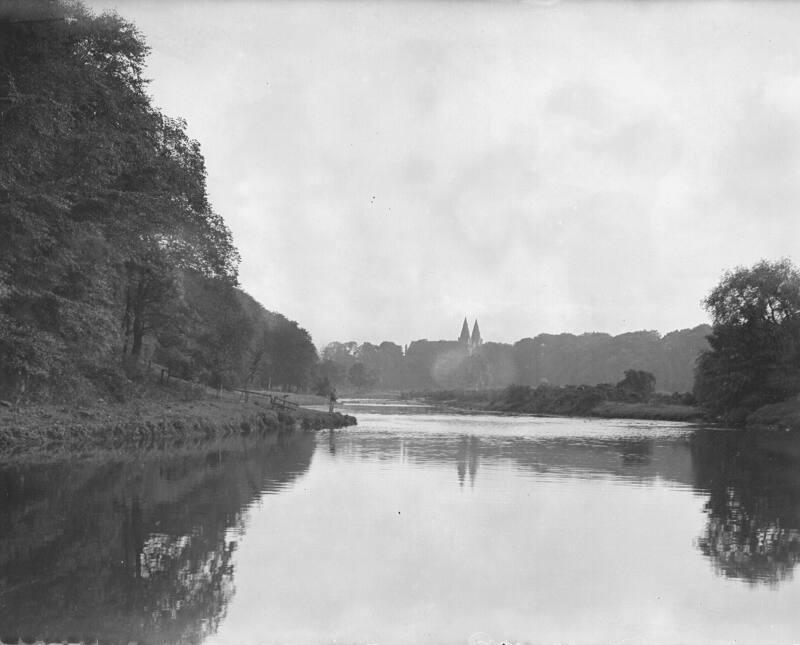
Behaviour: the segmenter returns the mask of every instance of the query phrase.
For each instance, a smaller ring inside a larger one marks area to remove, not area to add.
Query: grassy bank
[[[800,399],[795,398],[783,402],[767,405],[760,408],[748,415],[746,422],[747,428],[762,429],[800,430]]]
[[[0,458],[7,458],[35,451],[84,451],[96,449],[118,449],[161,442],[203,438],[210,439],[268,433],[290,429],[305,429],[336,428],[356,424],[356,419],[352,416],[300,408],[288,410],[273,409],[264,398],[251,397],[246,402],[240,396],[227,393],[217,396],[200,391],[179,387],[163,387],[150,390],[127,402],[111,402],[103,399],[81,404],[30,404],[10,407],[0,406]]]
[[[460,410],[493,412],[504,414],[520,414],[640,419],[651,420],[694,421],[704,419],[703,410],[682,400],[685,395],[659,395],[641,396],[612,385],[584,386],[552,386],[546,385],[535,388],[524,386],[512,386],[499,390],[455,390],[408,393],[405,398],[416,398],[432,404]]]
[[[602,402],[590,410],[590,415],[605,418],[611,418],[657,420],[678,421],[690,422],[704,419],[703,410],[696,406],[676,404],[647,403]]]

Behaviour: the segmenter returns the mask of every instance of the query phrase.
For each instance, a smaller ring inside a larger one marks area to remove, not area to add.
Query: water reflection
[[[470,487],[474,488],[480,465],[484,463],[491,468],[509,468],[521,473],[565,475],[588,478],[604,476],[643,482],[661,478],[689,487],[694,487],[694,475],[689,447],[692,430],[682,428],[669,435],[654,438],[638,434],[622,437],[597,435],[584,437],[562,436],[475,434],[390,433],[365,431],[331,432],[328,436],[328,453],[343,459],[372,459],[381,462],[407,461],[424,466],[454,465],[459,485],[463,487],[468,475]]]
[[[695,434],[692,441],[692,456],[697,486],[709,494],[705,508],[708,518],[707,524],[698,541],[699,549],[711,559],[717,572],[725,577],[740,578],[752,583],[764,582],[773,586],[791,576],[794,567],[800,559],[800,436],[782,433],[715,432]]]
[[[187,447],[129,458],[0,466],[0,637],[6,641],[29,635],[58,642],[67,637],[123,642],[218,645],[283,642],[466,642],[473,632],[489,628],[495,640],[555,642],[621,642],[633,635],[643,642],[707,642],[713,639],[742,642],[786,642],[800,627],[794,608],[800,600],[800,584],[789,580],[800,556],[800,435],[699,429],[674,424],[365,413],[356,428]],[[747,614],[759,593],[758,620]],[[302,486],[291,485],[302,474]]]
[[[199,643],[218,628],[234,590],[232,558],[248,504],[265,492],[278,491],[309,468],[314,448],[314,435],[299,433],[185,448],[176,452],[145,455],[133,460],[7,466],[0,468],[0,496],[4,518],[0,531],[0,638],[15,642],[18,636],[61,642],[64,638],[104,639],[108,642]]]
[[[463,487],[467,470],[469,473],[469,477],[470,487],[474,487],[475,481],[477,474],[480,457],[480,442],[479,438],[474,436],[463,436],[459,439],[457,455],[457,469],[459,485]]]
[[[330,453],[345,458],[374,459],[390,463],[399,457],[420,465],[454,464],[459,487],[475,487],[480,466],[545,476],[590,478],[605,477],[635,483],[666,481],[672,485],[690,488],[708,498],[704,507],[706,523],[694,545],[711,560],[714,570],[721,576],[774,585],[790,577],[800,558],[800,435],[789,433],[750,432],[681,426],[634,427],[629,424],[623,427],[595,427],[591,433],[495,433],[460,435],[438,434],[428,431],[399,433],[360,431],[329,438]]]

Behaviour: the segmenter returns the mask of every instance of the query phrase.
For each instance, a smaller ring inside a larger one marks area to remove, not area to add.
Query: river
[[[800,643],[800,582],[794,568],[800,558],[800,435],[705,429],[677,423],[445,414],[424,407],[351,400],[343,410],[358,416],[359,426],[335,431],[301,432],[120,453],[44,457],[0,465],[0,639],[155,644],[262,645],[277,643],[458,643],[472,645],[510,643]]]

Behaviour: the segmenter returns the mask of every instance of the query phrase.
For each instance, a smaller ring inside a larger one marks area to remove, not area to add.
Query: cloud
[[[153,48],[150,71],[155,102],[171,114],[185,116],[206,153],[212,202],[229,222],[242,253],[241,282],[257,299],[307,325],[317,342],[451,337],[464,314],[479,315],[486,339],[511,341],[543,331],[670,329],[693,326],[706,318],[698,303],[726,267],[794,253],[800,221],[800,42],[795,35],[800,5],[782,3],[561,3],[549,8],[516,3],[172,3],[117,0],[121,12],[138,22]]]
[[[776,95],[763,90],[754,96],[746,96],[741,102],[741,115],[736,124],[734,136],[720,149],[717,160],[719,191],[726,201],[741,214],[773,220],[784,220],[793,212],[797,212],[800,207],[800,127],[800,116],[784,108],[794,100],[792,96],[785,94]]]

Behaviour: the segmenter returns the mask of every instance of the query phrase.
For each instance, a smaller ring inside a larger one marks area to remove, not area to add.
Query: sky
[[[333,340],[407,343],[416,339],[457,339],[463,318],[478,319],[484,340],[510,342],[541,333],[625,332],[644,329],[665,332],[709,322],[700,302],[728,268],[783,257],[797,260],[800,219],[800,3],[491,1],[327,1],[319,2],[87,0],[96,12],[113,8],[140,28],[152,50],[147,70],[153,100],[167,115],[185,117],[190,135],[200,141],[207,163],[210,201],[230,226],[241,257],[240,286],[267,308],[299,321],[319,347]]]

